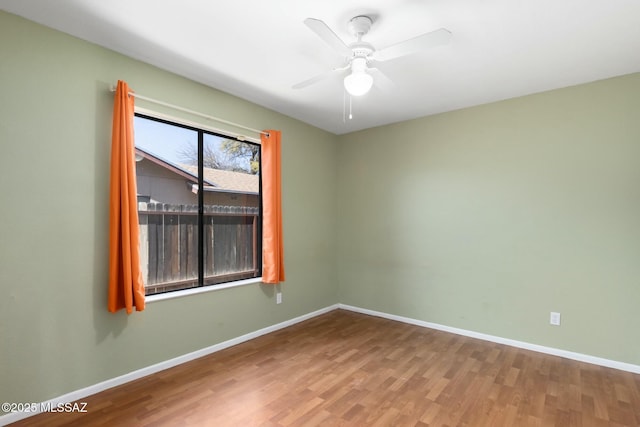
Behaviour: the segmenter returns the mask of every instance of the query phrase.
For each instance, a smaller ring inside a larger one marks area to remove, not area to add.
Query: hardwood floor
[[[351,312],[338,310],[182,365],[83,399],[87,404],[87,414],[46,413],[18,422],[13,426],[317,426],[640,426],[640,375],[619,371]]]

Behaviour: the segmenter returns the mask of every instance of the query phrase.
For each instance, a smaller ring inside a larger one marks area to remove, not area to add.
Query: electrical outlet
[[[561,313],[557,312],[551,312],[550,315],[550,324],[552,325],[559,326],[561,322]]]
[[[281,304],[282,302],[282,292],[277,292],[276,295],[276,302],[277,304]]]

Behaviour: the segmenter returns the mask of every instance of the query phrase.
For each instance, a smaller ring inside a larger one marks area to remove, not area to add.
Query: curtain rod
[[[176,110],[201,117],[210,120],[215,121],[233,126],[238,128],[265,135],[269,137],[269,133],[267,132],[255,129],[242,125],[213,116],[202,113],[179,106],[155,99],[138,94],[134,92],[128,92],[128,95],[143,100],[170,108]],[[116,92],[116,87],[111,85],[111,92]]]

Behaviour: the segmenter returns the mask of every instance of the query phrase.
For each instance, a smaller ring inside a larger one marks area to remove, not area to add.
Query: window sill
[[[169,292],[148,296],[144,299],[146,303],[151,303],[159,301],[183,297],[198,294],[242,286],[258,283],[262,283],[262,277],[256,277],[258,278],[253,278],[220,284],[182,290]]]

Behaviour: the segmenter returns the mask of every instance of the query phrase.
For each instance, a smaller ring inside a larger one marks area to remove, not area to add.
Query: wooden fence
[[[150,294],[198,286],[198,222],[196,205],[179,205],[138,202],[141,243],[141,261],[145,283],[146,293]],[[258,226],[259,212],[257,207],[205,206],[204,215],[204,284],[211,284],[259,276],[258,249]]]

